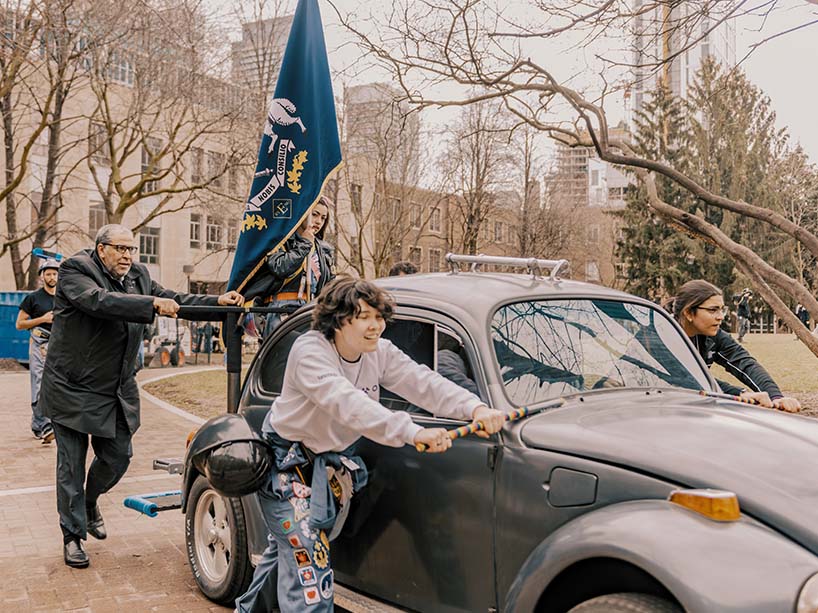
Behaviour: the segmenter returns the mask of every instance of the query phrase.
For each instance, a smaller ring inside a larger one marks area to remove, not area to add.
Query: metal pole
[[[241,382],[241,365],[242,357],[241,352],[242,348],[241,343],[242,330],[238,326],[239,313],[231,312],[226,314],[223,326],[223,335],[225,343],[227,378],[227,385],[228,413],[237,413],[239,401]]]

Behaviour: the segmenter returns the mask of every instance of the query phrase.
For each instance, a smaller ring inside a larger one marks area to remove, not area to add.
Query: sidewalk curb
[[[159,408],[184,418],[198,425],[204,424],[206,420],[181,409],[151,394],[144,389],[145,384],[173,377],[200,372],[216,370],[223,370],[223,366],[202,366],[204,367],[191,369],[181,372],[167,373],[138,382],[139,391],[141,396]]]

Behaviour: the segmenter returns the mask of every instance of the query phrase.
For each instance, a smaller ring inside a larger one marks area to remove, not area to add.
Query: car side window
[[[387,327],[383,335],[416,362],[423,364],[448,379],[480,396],[479,390],[474,378],[473,369],[462,342],[458,335],[449,329],[435,324],[405,319],[395,319]],[[427,411],[413,404],[387,388],[382,388],[380,398],[383,405],[393,410],[402,410],[414,413],[429,415]]]
[[[264,353],[260,378],[260,386],[265,394],[280,396],[283,385],[284,375],[288,357],[293,344],[298,337],[309,330],[309,322],[307,321],[274,340],[272,345]]]
[[[437,334],[437,373],[448,379],[479,397],[481,396],[478,386],[475,379],[474,370],[462,340],[456,332],[438,325]]]
[[[416,362],[426,365],[432,370],[435,366],[435,324],[413,320],[396,318],[388,324],[382,336],[391,342]],[[388,389],[382,387],[380,395],[380,403],[393,410],[401,410],[415,412],[427,413],[411,404],[405,399]]]

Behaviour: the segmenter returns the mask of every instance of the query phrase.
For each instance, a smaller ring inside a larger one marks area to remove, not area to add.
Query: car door
[[[487,611],[496,605],[493,568],[493,523],[494,481],[492,467],[497,437],[488,440],[472,436],[455,441],[453,448],[443,454],[421,454],[409,445],[399,448],[384,447],[361,438],[359,450],[370,471],[369,485],[356,498],[346,527],[332,548],[333,564],[339,581],[382,599],[415,610],[427,612],[466,611]],[[416,360],[435,368],[439,324],[423,311],[402,309],[401,316],[389,325],[384,335]],[[424,427],[454,428],[466,423],[430,415],[387,390],[382,391],[382,403],[392,409],[409,411],[414,421]],[[463,333],[454,322],[446,322],[448,330]],[[481,394],[486,397],[486,389],[480,384]]]
[[[248,374],[242,391],[239,409],[253,428],[260,432],[262,422],[276,397],[280,395],[287,361],[292,346],[296,339],[310,328],[311,317],[309,312],[289,318],[282,323],[264,343],[248,370]]]

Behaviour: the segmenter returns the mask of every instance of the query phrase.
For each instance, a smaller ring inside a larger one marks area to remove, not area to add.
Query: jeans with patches
[[[237,611],[244,613],[253,613],[272,610],[276,603],[283,613],[305,612],[332,613],[334,584],[330,560],[330,545],[326,531],[312,529],[309,525],[310,489],[295,471],[280,472],[272,471],[270,483],[257,493],[263,514],[270,536],[269,544],[256,568],[252,582],[247,592],[236,600]]]

